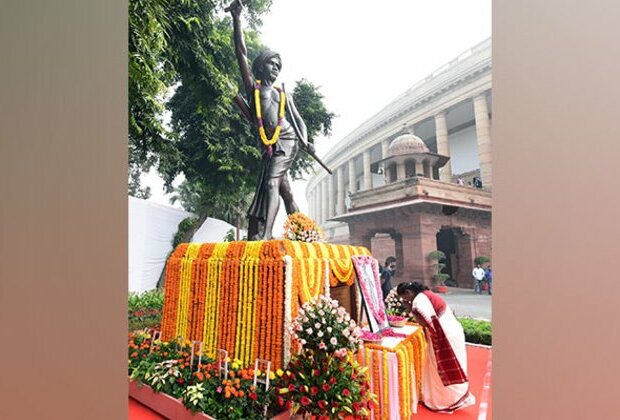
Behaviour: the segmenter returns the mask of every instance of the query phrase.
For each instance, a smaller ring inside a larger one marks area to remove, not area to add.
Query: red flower
[[[312,395],[316,395],[318,392],[319,391],[317,387],[316,386],[312,386],[311,389],[311,393]]]
[[[323,391],[327,392],[328,391],[331,389],[330,385],[326,383],[325,382],[322,386]]]
[[[322,409],[325,409],[328,405],[327,401],[323,400],[319,400],[318,402],[318,406]]]
[[[342,393],[345,397],[350,395],[350,391],[349,390],[345,388]]]
[[[310,404],[311,400],[305,396],[303,396],[300,401],[300,402],[302,406],[306,406],[306,405]]]
[[[321,373],[319,369],[315,369],[313,372],[314,376],[318,376],[316,377],[320,376],[320,372]]]
[[[182,384],[185,382],[183,378],[178,378],[176,381],[177,383]]]
[[[295,385],[293,384],[289,384],[288,389],[291,392],[295,391]]]
[[[336,384],[337,380],[336,381],[335,377],[332,376],[329,381],[332,385]]]
[[[293,404],[291,400],[288,400],[286,403],[286,409],[291,409],[293,405]]]
[[[372,410],[374,408],[374,404],[373,401],[369,400],[368,399],[367,405],[369,410]]]
[[[249,398],[253,400],[257,400],[257,394],[255,392],[251,392],[249,395]],[[277,397],[280,399],[281,399],[281,397]],[[281,403],[280,405],[282,405]]]
[[[360,404],[358,402],[354,402],[353,404],[353,408],[355,412],[359,412],[361,407],[360,408]]]
[[[279,406],[283,406],[285,401],[284,400],[281,396],[278,396],[277,398],[277,402]]]
[[[365,389],[361,389],[360,392],[360,394],[362,397],[366,395],[366,391]]]

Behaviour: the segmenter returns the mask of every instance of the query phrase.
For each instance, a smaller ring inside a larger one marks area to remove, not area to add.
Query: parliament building
[[[491,40],[487,39],[454,59],[417,83],[341,140],[322,159],[334,171],[332,176],[321,170],[308,181],[306,192],[310,215],[323,228],[329,242],[367,246],[381,263],[390,254],[398,259],[395,284],[404,281],[420,281],[430,285],[434,262],[427,257],[433,250],[440,250],[447,256],[444,271],[460,287],[471,287],[473,283],[471,273],[475,258],[481,256],[491,257],[492,172],[491,135],[492,113],[492,83]]]

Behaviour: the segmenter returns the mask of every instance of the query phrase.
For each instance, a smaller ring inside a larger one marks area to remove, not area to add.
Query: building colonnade
[[[371,151],[380,153],[380,158],[374,161],[387,158],[390,143],[391,139],[380,139],[359,152],[349,156],[347,160],[338,162],[338,166],[332,167],[333,175],[326,174],[314,182],[313,186],[308,193],[310,216],[320,225],[324,225],[329,219],[347,212],[347,195],[373,188],[373,175],[371,171]],[[465,100],[473,103],[473,115],[480,168],[480,177],[485,188],[491,189],[492,183],[491,161],[492,163],[489,108],[487,99],[491,90],[487,89],[476,93]],[[449,109],[442,109],[430,116],[434,123],[435,128],[436,152],[441,155],[451,156],[448,117]],[[433,178],[432,169],[427,161],[416,162],[415,167],[407,168],[405,162],[396,165],[395,178],[399,180],[422,174],[427,177]],[[452,182],[452,168],[449,160],[446,165],[439,169],[439,180],[445,182]],[[407,124],[411,131],[422,120]],[[384,176],[387,177],[392,168],[384,168]]]

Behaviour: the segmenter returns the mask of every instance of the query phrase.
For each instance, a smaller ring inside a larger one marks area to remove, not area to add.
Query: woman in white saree
[[[462,408],[475,404],[475,397],[470,393],[467,375],[467,358],[463,328],[443,299],[430,291],[426,286],[416,282],[400,284],[397,289],[398,295],[409,305],[415,318],[424,328],[428,344],[422,375],[422,395],[424,406],[433,411],[449,413]]]

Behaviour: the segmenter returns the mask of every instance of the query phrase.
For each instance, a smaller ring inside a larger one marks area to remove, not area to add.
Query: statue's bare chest
[[[265,126],[268,128],[273,128],[277,125],[280,102],[280,93],[275,89],[270,87],[266,87],[260,89],[260,102],[261,112]]]

